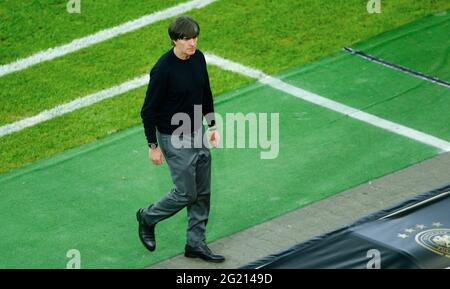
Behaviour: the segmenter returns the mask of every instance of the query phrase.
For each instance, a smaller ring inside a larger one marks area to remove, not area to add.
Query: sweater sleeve
[[[167,72],[157,63],[152,69],[150,73],[150,78],[148,86],[144,103],[141,110],[141,117],[142,119],[146,137],[148,143],[157,143],[156,132],[156,122],[158,111],[163,101],[166,97],[167,91]]]
[[[205,85],[203,90],[202,107],[202,112],[205,117],[209,127],[213,126],[215,125],[214,106],[212,94],[210,86],[210,83],[207,68],[206,62],[204,59],[204,66],[205,80],[206,78]]]

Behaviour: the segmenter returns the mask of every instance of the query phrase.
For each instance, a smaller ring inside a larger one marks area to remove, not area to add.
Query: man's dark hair
[[[169,36],[172,41],[172,45],[174,45],[173,41],[175,41],[179,39],[188,38],[193,38],[198,36],[200,32],[200,28],[197,22],[192,19],[191,17],[187,16],[180,16],[173,20],[168,29]]]

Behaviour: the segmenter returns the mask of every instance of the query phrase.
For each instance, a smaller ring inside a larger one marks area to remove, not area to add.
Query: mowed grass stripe
[[[112,98],[47,121],[21,131],[2,137],[0,143],[0,173],[31,163],[37,160],[44,159],[69,149],[110,135],[114,133],[141,123],[140,111],[145,95],[146,87],[145,86]],[[214,93],[230,90],[236,85],[242,85],[252,80],[243,76],[224,71],[211,65],[209,69],[211,80],[211,86]]]
[[[285,0],[261,5],[260,1],[251,0],[244,3],[240,1],[219,1],[204,8],[200,11],[192,11],[191,15],[197,19],[203,28],[200,39],[200,49],[211,51],[226,58],[233,59],[250,66],[258,67],[270,74],[313,60],[337,50],[356,41],[399,25],[435,10],[444,5],[439,2],[432,5],[421,5],[405,0],[386,5],[385,12],[375,18],[357,5],[358,1],[350,1],[337,5],[328,1],[309,0],[295,3]],[[73,99],[116,85],[143,73],[147,73],[157,58],[169,48],[167,29],[170,19],[113,39],[53,61],[35,66],[16,74],[0,78],[0,102],[6,104],[0,108],[0,124],[6,124],[37,113]],[[363,29],[354,29],[361,26],[368,27]],[[275,23],[270,19],[281,19]],[[349,17],[335,17],[342,14]],[[240,41],[235,41],[238,34]],[[343,26],[349,29],[338,29]]]
[[[147,14],[184,2],[185,0],[154,1],[150,0],[136,1],[125,3],[120,0],[92,0],[80,1],[81,7],[81,13],[68,14],[66,6],[69,1],[63,0],[37,1],[26,1],[4,0],[0,8],[1,18],[5,20],[0,22],[1,43],[0,48],[0,64],[6,64],[49,48],[58,46],[71,41],[110,27],[135,19]]]
[[[217,0],[195,0],[184,3],[147,15],[141,17],[119,25],[96,32],[96,33],[72,40],[70,43],[40,51],[34,54],[7,64],[0,66],[0,76],[24,69],[30,66],[62,56],[95,44],[115,37],[121,34],[127,33],[161,20],[163,20],[186,12],[194,8],[203,7]]]
[[[34,116],[9,124],[0,127],[0,137],[25,129],[60,116],[91,105],[104,100],[143,86],[149,82],[149,75],[144,75],[115,86],[74,100],[60,105],[48,110],[43,111]]]

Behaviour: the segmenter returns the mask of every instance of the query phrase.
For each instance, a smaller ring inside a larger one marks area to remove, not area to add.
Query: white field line
[[[62,115],[96,103],[145,85],[148,84],[149,79],[149,75],[145,75],[133,79],[116,86],[91,94],[57,106],[49,110],[45,110],[34,116],[12,123],[0,127],[0,137],[16,132],[20,131],[26,128]]]
[[[0,77],[13,72],[22,70],[33,65],[46,61],[74,52],[92,45],[138,29],[156,22],[162,20],[175,16],[196,8],[201,8],[210,4],[218,0],[194,0],[186,3],[179,4],[170,8],[149,14],[114,27],[109,28],[81,38],[76,39],[66,44],[35,53],[29,56],[15,61],[11,63],[0,66]]]
[[[279,79],[270,76],[260,71],[209,53],[204,53],[208,64],[214,65],[226,70],[234,72],[253,78],[257,79],[262,83],[307,101],[370,124],[436,148],[442,151],[450,151],[450,142],[435,137],[393,122],[378,117],[350,107],[286,83]],[[0,137],[22,130],[27,127],[29,127],[83,107],[89,106],[105,99],[110,98],[136,88],[146,85],[149,80],[149,75],[144,75],[110,88],[72,101],[58,106],[52,109],[44,111],[34,116],[9,124],[0,127]]]
[[[270,86],[274,88],[315,104],[343,114],[350,117],[367,123],[417,141],[437,148],[442,151],[446,152],[450,151],[450,142],[438,138],[433,136],[410,128],[381,118],[326,98],[291,85],[278,79],[265,74],[261,71],[253,69],[232,61],[210,54],[205,54],[208,63],[215,65],[223,69],[231,71],[251,77],[256,78],[262,83]]]

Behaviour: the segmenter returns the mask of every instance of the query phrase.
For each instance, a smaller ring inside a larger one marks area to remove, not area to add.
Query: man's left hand
[[[209,143],[214,147],[218,147],[220,139],[220,136],[217,130],[214,130],[210,132],[210,136]]]

